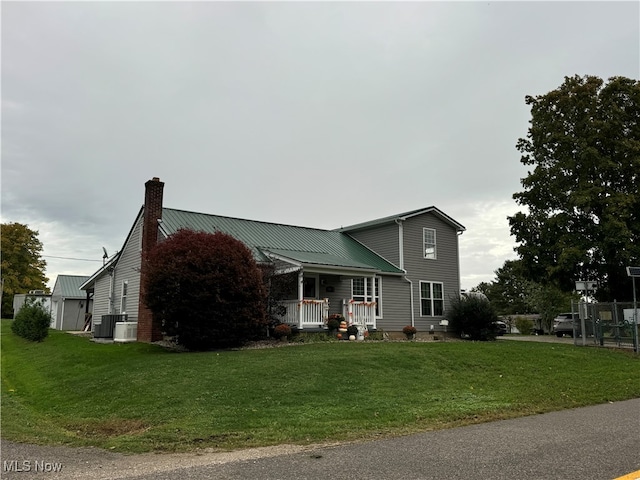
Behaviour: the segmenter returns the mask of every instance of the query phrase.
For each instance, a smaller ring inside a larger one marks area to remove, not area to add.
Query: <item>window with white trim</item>
[[[127,300],[128,284],[128,280],[124,280],[122,283],[121,298],[120,314],[122,314],[122,315],[126,314]]]
[[[439,282],[432,282],[420,281],[420,294],[421,316],[442,316],[444,312],[444,303],[443,284]]]
[[[437,259],[436,238],[436,230],[432,228],[423,228],[423,253],[425,259]]]
[[[369,302],[376,301],[376,317],[381,317],[381,304],[380,300],[381,296],[381,277],[375,277],[375,296],[372,296],[372,279],[369,277],[361,277],[352,279],[352,292],[351,297],[354,301],[365,302]]]

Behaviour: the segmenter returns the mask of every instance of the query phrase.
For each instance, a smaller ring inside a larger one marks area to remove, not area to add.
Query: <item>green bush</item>
[[[340,314],[331,314],[327,319],[326,324],[330,333],[333,333],[337,331],[341,322],[345,320],[344,316]]]
[[[471,340],[495,340],[498,332],[495,322],[498,320],[497,315],[490,302],[485,298],[475,295],[471,296],[459,296],[452,299],[448,310],[446,316],[449,321],[449,325],[454,333],[463,338],[467,338]]]
[[[347,327],[347,335],[356,335],[357,337],[358,331],[358,327],[355,325],[351,325]]]
[[[370,331],[366,331],[365,334],[365,339],[366,339],[374,341],[381,341],[385,339],[384,337],[384,333],[383,329],[376,329],[378,330]]]
[[[320,333],[314,332],[299,332],[292,332],[292,336],[288,339],[290,343],[297,343],[310,344],[319,343],[332,342],[336,340],[335,334],[329,334],[321,332]]]
[[[524,317],[517,317],[515,320],[515,325],[518,330],[520,334],[529,335],[532,331],[534,327],[534,323],[531,319]]]
[[[16,315],[11,327],[12,331],[17,335],[28,340],[36,342],[41,342],[48,336],[51,319],[50,313],[41,303],[28,298],[23,306]]]

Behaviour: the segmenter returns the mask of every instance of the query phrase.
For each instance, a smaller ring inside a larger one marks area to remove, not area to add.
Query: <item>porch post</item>
[[[371,278],[372,285],[371,289],[372,295],[371,301],[376,303],[376,287],[375,276],[374,274]],[[374,330],[376,328],[375,307],[375,305],[371,310],[372,317],[371,319],[373,326]],[[366,319],[364,327],[366,328]]]
[[[298,327],[302,330],[303,311],[304,307],[303,303],[304,297],[304,282],[303,278],[304,276],[303,271],[304,270],[300,269],[298,275],[298,299],[299,303],[298,312]]]

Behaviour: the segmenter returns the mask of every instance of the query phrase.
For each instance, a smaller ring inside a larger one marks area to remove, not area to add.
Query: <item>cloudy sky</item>
[[[154,2],[1,2],[2,120],[2,222],[21,222],[40,232],[51,286],[58,274],[91,274],[102,265],[102,246],[111,254],[120,249],[143,200],[143,182],[156,176],[165,182],[165,206],[228,216],[330,229],[434,204],[468,228],[460,238],[462,287],[469,288],[494,278],[494,271],[515,256],[506,218],[520,209],[512,199],[526,173],[514,144],[527,133],[530,114],[523,97],[543,94],[558,87],[566,76],[592,74],[604,79],[617,75],[637,78],[640,73],[640,3],[635,2],[475,2],[342,3]]]

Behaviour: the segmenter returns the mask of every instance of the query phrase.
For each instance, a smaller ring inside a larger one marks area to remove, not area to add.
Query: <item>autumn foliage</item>
[[[43,290],[48,291],[47,285],[48,279],[45,275],[46,263],[42,257],[43,245],[38,237],[39,232],[33,230],[24,224],[16,223],[2,223],[0,231],[2,256],[1,260],[2,282],[3,291],[1,308],[2,318],[10,318],[13,314],[13,299],[15,294],[26,293],[31,290]]]
[[[239,346],[265,331],[266,322],[265,307],[265,291],[261,273],[249,249],[241,242],[229,235],[218,232],[213,234],[182,229],[152,249],[145,260],[147,269],[145,302],[153,313],[155,319],[162,321],[163,334],[176,337],[177,342],[192,350],[205,350],[210,348]]]

